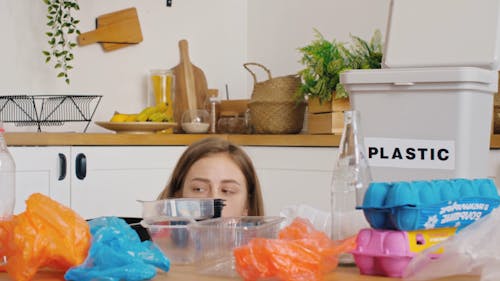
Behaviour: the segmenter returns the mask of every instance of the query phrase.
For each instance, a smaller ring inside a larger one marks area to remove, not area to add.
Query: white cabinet
[[[24,201],[31,193],[40,192],[71,208],[86,219],[104,216],[136,217],[141,215],[141,205],[136,200],[154,200],[166,184],[176,163],[186,146],[69,146],[65,147],[11,147],[17,166],[17,191],[16,214],[24,209]],[[329,210],[329,185],[331,178],[331,168],[334,162],[336,148],[290,147],[253,147],[249,146],[244,148],[253,160],[262,186],[266,215],[278,215],[280,210],[289,205],[303,203],[325,210]],[[61,168],[62,158],[61,153],[66,160],[66,176],[60,179],[64,169]]]
[[[16,177],[16,201],[14,213],[17,214],[25,210],[25,201],[30,194],[38,192],[49,196],[64,205],[70,206],[70,176],[68,173],[71,163],[69,160],[70,154],[70,147],[9,147],[15,161],[17,170]]]
[[[178,159],[184,150],[185,146],[119,146],[111,147],[93,146],[91,147],[72,147],[71,156],[75,164],[79,155],[84,155],[86,160],[86,176],[82,179],[78,179],[76,171],[71,174],[71,206],[74,210],[85,218],[94,218],[100,216],[111,216],[134,217],[141,216],[141,205],[136,200],[154,200],[165,186]]]
[[[16,181],[16,203],[15,214],[25,210],[25,201],[31,193],[39,192],[49,196],[60,203],[70,207],[86,219],[102,216],[141,216],[141,207],[137,200],[154,200],[165,185],[178,159],[185,148],[184,146],[88,146],[76,147],[14,147],[10,148],[16,163],[17,172]],[[61,167],[63,160],[62,154],[66,160],[66,170]],[[65,170],[66,176],[62,178]]]
[[[73,209],[86,219],[104,216],[136,217],[141,215],[141,205],[136,200],[154,200],[166,184],[176,163],[186,146],[75,146],[49,147],[10,147],[17,165],[16,214],[25,209],[24,201],[31,193],[40,192]],[[244,148],[253,161],[262,186],[266,215],[278,215],[282,208],[297,204],[306,204],[324,211],[330,211],[330,192],[331,170],[336,159],[337,148],[327,147],[281,147],[245,146]],[[500,170],[500,150],[491,150],[490,155],[491,176],[496,180]],[[66,176],[61,168],[66,158]],[[81,176],[83,167],[85,176]],[[80,179],[76,171],[80,171]]]

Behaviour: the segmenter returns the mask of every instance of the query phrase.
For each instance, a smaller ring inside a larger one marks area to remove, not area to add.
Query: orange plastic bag
[[[6,255],[8,260],[5,269],[15,281],[27,281],[32,279],[40,268],[46,267],[51,269],[65,271],[71,267],[81,264],[85,260],[90,245],[91,237],[89,227],[86,221],[73,211],[44,195],[37,193],[30,196],[26,202],[26,211],[14,217],[12,221],[4,222],[0,225],[0,237],[2,245],[8,245],[1,248],[1,254]]]
[[[257,280],[263,278],[277,278],[281,280],[288,280],[293,281],[306,280],[311,281],[323,279],[324,274],[333,270],[337,267],[339,254],[353,250],[355,247],[355,237],[350,238],[340,242],[336,242],[332,240],[323,232],[317,231],[307,219],[297,218],[288,226],[279,232],[279,239],[273,239],[257,238],[253,239],[245,246],[237,248],[234,251],[237,272],[246,280]]]

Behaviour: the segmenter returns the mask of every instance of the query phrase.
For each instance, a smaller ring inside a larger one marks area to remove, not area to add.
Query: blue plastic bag
[[[102,217],[90,221],[89,223],[92,236],[92,243],[87,257],[82,265],[69,269],[64,276],[66,280],[84,281],[97,280],[115,281],[126,280],[131,281],[148,280],[154,278],[157,272],[156,267],[164,271],[169,271],[170,267],[170,261],[163,254],[156,245],[149,241],[142,242],[136,232],[122,219],[115,217]]]

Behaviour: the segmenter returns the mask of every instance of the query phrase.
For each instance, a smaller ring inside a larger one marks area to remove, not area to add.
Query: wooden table
[[[166,273],[160,273],[152,281],[184,281],[188,280],[205,281],[230,280],[242,280],[239,278],[226,278],[215,276],[208,276],[196,274],[194,268],[189,266],[177,266],[172,266],[170,272]],[[391,281],[402,280],[397,278],[392,278],[373,276],[360,275],[358,269],[355,267],[339,267],[333,272],[326,275],[324,281]],[[62,273],[56,273],[40,272],[32,281],[60,281],[64,280]],[[436,279],[433,281],[478,281],[480,277],[474,276],[455,276],[446,278]],[[5,273],[0,273],[0,281],[11,281],[10,277]]]

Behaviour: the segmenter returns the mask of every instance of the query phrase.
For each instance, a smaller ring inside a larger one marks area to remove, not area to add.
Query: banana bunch
[[[110,120],[110,122],[173,122],[173,117],[172,110],[165,103],[161,103],[155,106],[150,106],[143,109],[140,113],[132,114],[127,114],[116,112],[116,110],[114,114]]]

